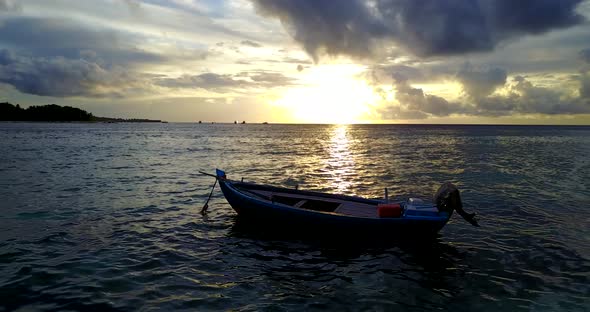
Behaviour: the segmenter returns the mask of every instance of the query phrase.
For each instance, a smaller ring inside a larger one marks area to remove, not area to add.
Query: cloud
[[[589,64],[590,64],[590,49],[584,49],[579,52],[579,56],[581,60]]]
[[[424,69],[405,65],[396,64],[392,65],[375,65],[370,73],[371,77],[366,78],[373,80],[378,83],[383,81],[387,81],[393,77],[399,80],[403,80],[409,82],[417,82],[430,81],[435,80],[439,78],[435,73],[429,72],[427,73]]]
[[[0,45],[7,48],[0,51],[0,82],[10,85],[22,93],[43,96],[66,97],[123,97],[133,96],[143,92],[153,92],[151,81],[153,75],[140,73],[138,68],[145,64],[158,65],[182,59],[197,59],[206,57],[205,52],[185,51],[178,49],[170,55],[166,55],[145,51],[138,47],[145,38],[141,35],[108,28],[95,28],[69,20],[62,20],[50,18],[13,16],[2,18],[0,25]]]
[[[19,3],[12,0],[0,0],[0,12],[5,11],[20,11],[22,8],[20,4]]]
[[[383,108],[379,109],[380,117],[387,120],[404,119],[416,120],[421,119],[425,119],[429,117],[427,114],[421,111],[411,110],[410,111],[406,110],[401,106],[397,105],[388,105]]]
[[[579,92],[580,93],[580,97],[587,100],[590,100],[590,72],[586,72],[581,76],[580,83],[581,84]]]
[[[370,48],[373,44],[373,37],[379,34],[385,35],[387,30],[384,26],[373,18],[364,4],[357,0],[352,1],[308,0],[297,1],[283,0],[255,0],[254,3],[259,11],[263,14],[278,17],[288,28],[294,38],[303,45],[304,49],[317,61],[320,54],[324,52],[332,55],[341,54],[347,54],[358,57],[364,57],[371,54]]]
[[[141,9],[141,2],[138,0],[124,0],[124,1],[129,8],[129,9],[133,11]]]
[[[556,114],[570,112],[566,107],[570,105],[570,102],[563,98],[561,92],[553,89],[535,86],[524,77],[522,76],[517,76],[513,78],[513,83],[511,87],[512,96],[511,97],[514,112],[527,113],[533,113]]]
[[[232,75],[211,73],[204,73],[197,75],[185,75],[175,78],[162,78],[155,81],[157,85],[170,88],[195,88],[211,90],[221,92],[226,92],[231,88],[238,88],[246,86],[249,82],[242,80],[234,79]]]
[[[25,51],[29,54],[39,57],[62,57],[70,59],[78,59],[89,55],[88,51],[97,58],[92,60],[105,66],[118,65],[124,65],[129,66],[134,64],[151,63],[161,63],[169,58],[165,56],[143,50],[137,47],[145,38],[140,35],[107,29],[93,29],[78,23],[56,19],[21,17],[13,17],[3,20],[0,24],[0,44],[11,47],[17,50]]]
[[[456,74],[457,79],[461,82],[466,93],[467,93],[474,98],[479,98],[487,96],[506,83],[507,75],[505,70],[498,68],[476,68],[469,63],[465,63],[461,70]]]
[[[565,28],[582,23],[585,18],[576,12],[576,7],[584,0],[519,0],[426,0],[422,1],[408,0],[376,0],[372,1],[356,0],[345,1],[319,0],[253,0],[258,11],[262,14],[280,19],[294,39],[317,61],[322,54],[335,55],[347,55],[360,58],[372,57],[376,43],[390,41],[421,57],[448,55],[459,55],[465,53],[491,51],[499,44],[518,37],[541,34],[551,30]]]
[[[82,96],[97,97],[132,96],[141,91],[151,93],[153,85],[151,81],[153,75],[140,73],[144,66],[172,65],[185,62],[193,62],[207,58],[209,52],[178,47],[172,51],[162,50],[158,52],[145,51],[139,47],[147,38],[140,34],[107,28],[95,28],[69,20],[63,20],[48,18],[14,16],[2,19],[0,26],[0,46],[10,47],[2,52],[2,62],[7,63],[0,69],[1,81],[14,87],[23,93],[59,97]]]
[[[295,80],[282,74],[274,72],[260,71],[255,72],[249,72],[245,74],[248,77],[257,85],[263,85],[267,87],[287,86],[295,84]]]
[[[396,95],[397,97],[397,101],[408,111],[417,111],[431,115],[442,117],[447,116],[451,113],[450,108],[451,108],[449,102],[443,98],[438,96],[426,94],[421,89],[401,86],[398,86]]]
[[[300,64],[304,64],[309,65],[314,64],[309,60],[302,59],[291,57],[285,57],[279,62],[289,63]]]
[[[244,40],[240,42],[242,43],[240,44],[251,47],[256,48],[262,47],[262,45],[256,42],[249,40]]]
[[[295,83],[295,80],[279,73],[260,71],[242,72],[234,75],[228,74],[205,73],[197,75],[185,75],[174,78],[160,78],[156,79],[155,84],[169,88],[195,88],[208,90],[223,93],[238,89],[251,88],[269,88],[292,85]]]
[[[533,85],[526,77],[520,76],[515,76],[508,85],[507,93],[502,95],[493,95],[485,97],[462,99],[467,102],[466,110],[470,115],[489,116],[508,116],[514,114],[545,114],[549,115],[572,114],[586,114],[590,113],[590,102],[584,88],[588,86],[588,81],[584,81],[584,77],[578,78],[581,85],[579,95],[571,94],[558,88],[549,88]]]
[[[503,76],[505,81],[505,72],[493,74],[494,70],[485,70],[475,71],[471,68],[467,73],[475,75],[475,80],[482,79],[482,82],[462,81],[467,84],[466,89],[474,88],[472,92],[463,97],[453,101],[449,101],[442,97],[425,93],[422,89],[411,86],[406,78],[401,75],[393,75],[393,85],[395,92],[395,100],[387,103],[380,109],[381,117],[385,119],[423,119],[431,117],[443,117],[455,115],[494,117],[533,114],[558,115],[570,114],[590,114],[590,72],[586,72],[576,76],[576,82],[580,85],[578,93],[570,93],[558,87],[550,88],[535,85],[524,76],[514,76],[510,82],[505,82],[505,92],[498,94],[491,93],[492,87],[499,87]],[[498,79],[486,79],[490,77],[495,77]]]
[[[552,89],[536,86],[520,75],[513,78],[510,88],[510,95],[502,97],[498,96],[488,98],[497,102],[501,100],[507,102],[504,104],[506,108],[502,113],[504,114],[513,113],[532,114],[536,113],[553,115],[560,114],[585,114],[590,113],[590,103],[584,100],[583,96],[578,96],[572,95],[558,89]],[[495,105],[497,112],[500,105]]]
[[[313,64],[313,62],[309,60],[292,57],[282,57],[284,58],[270,59],[265,59],[261,60],[262,62],[269,63],[282,63],[301,64],[309,65]]]
[[[407,78],[400,75],[394,75],[395,103],[391,103],[381,110],[382,117],[386,119],[423,119],[431,116],[444,117],[462,110],[454,103],[450,103],[445,99],[439,96],[427,94],[421,89],[412,87],[408,82]]]
[[[37,57],[18,55],[14,52],[5,49],[0,51],[0,82],[11,85],[20,92],[42,96],[67,97],[77,96],[100,97],[117,97],[141,85],[140,79],[127,71],[118,67],[107,69],[96,63],[89,62],[81,59],[73,60],[62,57]]]

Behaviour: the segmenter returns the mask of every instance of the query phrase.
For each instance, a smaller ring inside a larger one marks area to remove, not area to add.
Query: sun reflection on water
[[[329,157],[325,163],[326,172],[330,175],[331,187],[339,193],[351,193],[352,179],[356,174],[355,162],[351,151],[348,131],[349,129],[349,125],[335,125],[332,129],[331,138],[328,150],[329,150]]]

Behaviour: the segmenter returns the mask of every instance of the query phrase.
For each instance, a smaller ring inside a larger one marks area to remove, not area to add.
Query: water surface
[[[0,123],[0,309],[54,310],[58,309],[145,310],[368,310],[452,310],[456,311],[541,310],[588,311],[590,302],[590,127],[311,125],[90,124]],[[443,181],[452,181],[460,187],[466,210],[479,212],[482,228],[474,228],[455,216],[433,241],[422,243],[371,244],[351,244],[266,235],[242,228],[219,190],[214,193],[207,216],[198,214],[214,181],[197,173],[198,169],[212,172],[215,167],[226,169],[229,177],[276,185],[381,198],[386,186],[391,196],[430,196]]]

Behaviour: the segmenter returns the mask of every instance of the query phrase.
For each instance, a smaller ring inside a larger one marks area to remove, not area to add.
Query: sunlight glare
[[[331,173],[331,186],[339,191],[339,193],[350,193],[352,186],[351,177],[355,177],[357,173],[353,155],[351,151],[348,131],[350,126],[346,125],[335,125],[331,130],[331,140],[329,150],[330,156],[326,161],[326,171]]]
[[[363,81],[359,80],[356,76],[365,69],[361,66],[353,65],[334,64],[336,65],[323,65],[311,68],[302,80],[306,86],[293,88],[286,91],[281,98],[272,104],[286,108],[292,121],[306,123],[322,123],[343,124],[359,122],[361,116],[369,111],[370,105],[374,104],[378,99],[372,88]]]

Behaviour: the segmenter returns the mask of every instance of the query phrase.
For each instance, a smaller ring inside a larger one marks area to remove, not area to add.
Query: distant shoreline
[[[139,122],[166,123],[166,121],[140,118],[120,118],[98,117],[84,110],[78,108],[67,106],[60,106],[55,104],[51,104],[39,106],[30,106],[25,109],[21,108],[19,104],[16,105],[6,102],[0,103],[0,121],[9,122],[52,122],[61,123],[82,122],[89,123],[93,122],[112,123],[121,123],[119,122],[135,123]]]
[[[144,120],[115,120],[111,121],[101,120],[87,120],[89,121],[81,120],[63,121],[41,120],[22,120],[16,121],[0,120],[0,123],[55,123],[59,124],[80,123],[86,124],[99,123],[168,123],[167,121],[155,120],[151,120],[148,119]]]

